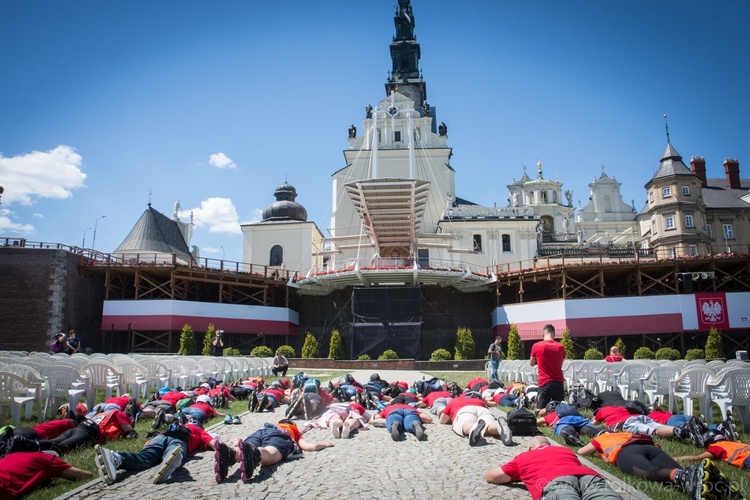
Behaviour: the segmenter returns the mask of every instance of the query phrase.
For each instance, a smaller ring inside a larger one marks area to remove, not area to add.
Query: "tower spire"
[[[415,18],[409,0],[399,0],[395,10],[394,21],[396,33],[390,46],[390,50],[392,62],[392,68],[386,86],[386,95],[390,95],[392,91],[397,91],[415,101],[415,107],[422,107],[426,97],[426,87],[419,68],[419,62],[421,55],[421,50],[414,34]]]
[[[668,144],[671,144],[669,131],[668,126],[667,115],[666,113],[663,115],[665,122],[666,135]]]

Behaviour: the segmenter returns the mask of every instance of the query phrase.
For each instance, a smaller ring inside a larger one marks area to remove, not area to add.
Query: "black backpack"
[[[536,418],[532,412],[524,409],[515,409],[507,413],[507,423],[513,435],[524,436],[534,436],[539,434],[537,426]]]
[[[588,409],[593,411],[597,409],[601,406],[601,402],[599,398],[583,386],[576,386],[569,396],[569,404],[575,404],[580,409]]]
[[[242,386],[233,386],[230,390],[230,394],[238,400],[247,400],[249,396],[249,392],[248,389]]]
[[[431,393],[436,391],[441,390],[442,387],[440,379],[434,377],[429,380],[425,381],[424,380],[415,382],[414,386],[418,394],[424,397]]]

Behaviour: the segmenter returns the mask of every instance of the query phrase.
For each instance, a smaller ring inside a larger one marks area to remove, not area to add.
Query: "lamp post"
[[[225,260],[225,250],[223,246],[220,246],[220,247],[222,250],[222,260]]]
[[[98,221],[104,218],[106,218],[106,215],[100,217],[95,220],[95,224],[93,234],[92,250],[96,249],[95,248],[95,244],[96,236]]]
[[[84,231],[83,235],[82,248],[85,248],[85,246],[86,232],[89,230],[91,230],[91,228],[86,228]]]

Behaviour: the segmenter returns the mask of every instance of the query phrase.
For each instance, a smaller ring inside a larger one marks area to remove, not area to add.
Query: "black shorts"
[[[277,428],[263,428],[252,433],[245,441],[253,444],[258,447],[262,447],[271,446],[277,449],[281,454],[284,459],[294,453],[296,446],[290,435],[283,432]]]
[[[537,409],[545,408],[550,401],[556,401],[560,402],[565,400],[564,387],[563,383],[558,381],[553,381],[538,387],[536,405]]]

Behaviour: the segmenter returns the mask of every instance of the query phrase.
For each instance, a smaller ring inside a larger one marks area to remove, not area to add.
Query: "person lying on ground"
[[[360,428],[367,430],[369,421],[373,419],[373,415],[360,405],[355,403],[348,404],[342,403],[331,403],[321,416],[311,420],[303,427],[303,432],[309,428],[330,428],[333,438],[340,439],[338,438],[348,439],[354,431]]]
[[[647,434],[651,436],[674,439],[689,439],[698,447],[703,448],[703,436],[695,420],[690,420],[677,427],[658,423],[646,415],[634,413],[628,407],[614,406],[606,406],[598,409],[592,419],[593,423],[603,422],[609,429],[620,430],[634,434],[636,433]]]
[[[115,440],[122,437],[128,439],[137,438],[138,434],[133,427],[133,419],[125,412],[115,409],[96,414],[92,417],[84,420],[73,428],[65,431],[53,438],[39,441],[40,450],[52,450],[61,455],[82,447]]]
[[[594,426],[590,421],[581,415],[577,407],[566,403],[551,401],[545,408],[541,410],[537,419],[537,424],[552,427],[556,434],[562,437],[567,445],[572,446],[584,446],[584,443],[579,440],[581,435],[593,438],[607,428]]]
[[[207,394],[197,396],[195,403],[185,407],[173,414],[168,414],[162,410],[158,410],[151,429],[149,436],[155,435],[163,424],[169,424],[180,420],[181,416],[185,421],[179,423],[192,423],[203,427],[208,419],[215,417],[224,417],[227,415],[214,409],[212,405],[212,400]]]
[[[92,477],[93,473],[72,466],[52,453],[42,452],[20,452],[0,459],[0,500],[12,499],[20,497],[31,492],[38,487],[57,477],[69,480],[87,479]]]
[[[512,444],[512,434],[504,417],[498,417],[489,409],[480,397],[463,396],[454,398],[446,404],[439,418],[440,424],[452,424],[452,429],[458,436],[468,436],[469,446],[477,446],[485,435],[498,436],[506,446]]]
[[[429,414],[421,412],[412,406],[405,404],[390,404],[384,409],[378,412],[374,417],[380,419],[385,418],[385,427],[391,434],[393,440],[398,442],[401,438],[401,432],[413,433],[416,437],[418,441],[424,441],[426,437],[424,426],[423,424],[432,423],[432,418]]]
[[[750,468],[750,445],[737,440],[736,432],[733,428],[733,424],[729,418],[715,428],[707,430],[704,435],[704,439],[706,446],[706,451],[697,455],[687,455],[674,458],[676,460],[687,461],[707,459],[716,460],[721,460],[731,465],[746,469]]]

